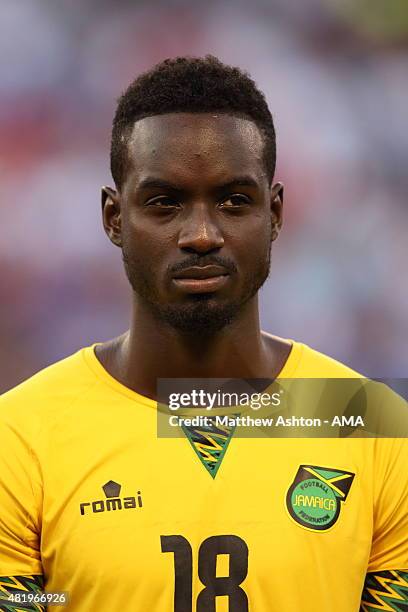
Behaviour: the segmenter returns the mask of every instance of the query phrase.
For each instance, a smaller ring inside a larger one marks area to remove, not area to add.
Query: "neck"
[[[290,350],[290,343],[261,332],[259,320],[258,300],[256,295],[243,308],[235,320],[220,331],[211,335],[183,334],[155,317],[147,307],[136,298],[133,304],[130,330],[112,342],[101,346],[97,353],[99,359],[107,370],[124,385],[147,397],[156,398],[156,390],[157,378],[269,378],[277,375],[285,362]]]

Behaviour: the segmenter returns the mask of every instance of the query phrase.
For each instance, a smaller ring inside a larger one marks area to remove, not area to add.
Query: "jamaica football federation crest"
[[[298,524],[307,529],[315,531],[325,531],[332,527],[338,519],[341,511],[342,505],[346,500],[352,484],[355,474],[338,469],[309,465],[300,465],[286,496],[286,504],[290,515]]]

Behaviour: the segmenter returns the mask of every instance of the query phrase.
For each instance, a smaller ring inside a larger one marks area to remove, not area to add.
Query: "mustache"
[[[225,268],[227,272],[232,273],[237,272],[237,267],[233,261],[233,260],[227,257],[222,257],[214,254],[202,256],[202,255],[197,254],[190,257],[190,258],[168,267],[168,272],[172,274],[181,272],[191,267],[202,267],[212,265],[217,265]]]

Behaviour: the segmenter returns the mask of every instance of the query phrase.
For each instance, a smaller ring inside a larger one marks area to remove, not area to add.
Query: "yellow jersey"
[[[207,459],[209,447],[217,445],[223,437],[207,436],[201,446],[193,435],[171,439],[157,437],[157,403],[123,386],[106,371],[94,354],[94,344],[43,370],[0,398],[0,577],[0,610],[15,610],[19,607],[7,607],[4,598],[13,586],[25,590],[42,584],[47,593],[65,592],[67,600],[54,600],[53,609],[80,612],[147,611],[152,612],[358,612],[366,572],[408,569],[408,451],[405,439],[233,438],[214,460],[223,456],[214,475],[198,457],[200,447]],[[326,378],[358,377],[351,369],[295,341],[280,378]]]

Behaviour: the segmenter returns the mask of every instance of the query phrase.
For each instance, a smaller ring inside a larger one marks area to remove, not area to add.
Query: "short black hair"
[[[226,65],[214,56],[208,55],[203,58],[181,57],[166,59],[138,77],[132,82],[119,99],[113,122],[111,141],[111,173],[117,187],[120,188],[124,180],[127,162],[127,148],[128,138],[136,121],[149,116],[172,113],[185,112],[199,113],[216,112],[239,116],[253,121],[259,127],[264,139],[264,161],[269,180],[272,181],[276,163],[276,139],[273,120],[263,93],[259,89],[247,73],[236,67]]]

